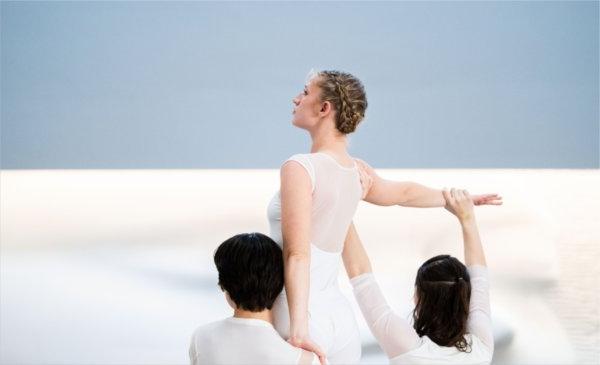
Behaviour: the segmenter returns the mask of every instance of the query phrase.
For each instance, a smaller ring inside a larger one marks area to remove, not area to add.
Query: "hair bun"
[[[341,133],[346,134],[354,132],[359,124],[364,118],[365,112],[368,104],[365,91],[363,86],[359,79],[348,73],[337,71],[322,71],[318,73],[318,84],[321,90],[321,97],[322,101],[328,101],[332,103],[336,112],[336,127]]]

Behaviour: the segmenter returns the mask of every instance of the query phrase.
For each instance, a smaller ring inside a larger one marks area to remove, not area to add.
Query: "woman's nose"
[[[299,97],[297,96],[292,99],[293,104],[295,104],[297,106],[299,103]]]

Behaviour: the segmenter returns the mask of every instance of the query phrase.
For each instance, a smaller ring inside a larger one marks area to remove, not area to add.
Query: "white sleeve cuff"
[[[355,291],[357,291],[372,283],[376,281],[373,273],[369,272],[370,273],[364,273],[360,275],[353,277],[355,278],[350,279],[350,282],[353,287]]]
[[[489,273],[488,274],[488,269],[486,266],[480,265],[472,265],[467,267],[467,269],[471,278],[481,278],[488,279]]]

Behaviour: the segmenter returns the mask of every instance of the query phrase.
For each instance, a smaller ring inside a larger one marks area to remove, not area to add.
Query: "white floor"
[[[277,185],[276,171],[3,171],[1,177],[0,364],[142,364],[187,363],[188,337],[197,325],[231,315],[216,285],[211,253],[228,236],[243,231],[268,231],[264,215],[269,197]],[[600,235],[597,225],[600,177],[597,171],[397,170],[383,172],[394,178],[409,178],[433,186],[466,186],[472,190],[502,192],[507,203],[501,208],[479,208],[481,230],[493,275],[492,306],[498,343],[494,363],[522,364],[599,363],[598,267]],[[421,260],[443,251],[460,256],[460,236],[454,222],[444,211],[360,206],[355,222],[370,253],[376,272],[390,301],[400,313],[409,311],[413,275]],[[363,363],[387,363],[361,319],[363,339]],[[339,279],[350,294],[343,273]]]

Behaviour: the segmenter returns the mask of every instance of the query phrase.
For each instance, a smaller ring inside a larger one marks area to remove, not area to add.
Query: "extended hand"
[[[474,211],[472,198],[466,190],[461,190],[452,188],[450,191],[446,190],[446,189],[442,191],[445,201],[446,199],[445,209],[455,215],[461,222],[470,219],[474,217]]]
[[[297,336],[295,336],[288,339],[287,342],[296,347],[298,347],[313,353],[318,356],[321,365],[327,365],[325,354],[316,343],[315,343],[307,336],[302,338]]]
[[[480,194],[478,195],[472,195],[471,198],[473,200],[473,204],[476,206],[483,205],[501,205],[503,204],[502,197],[497,194]]]

